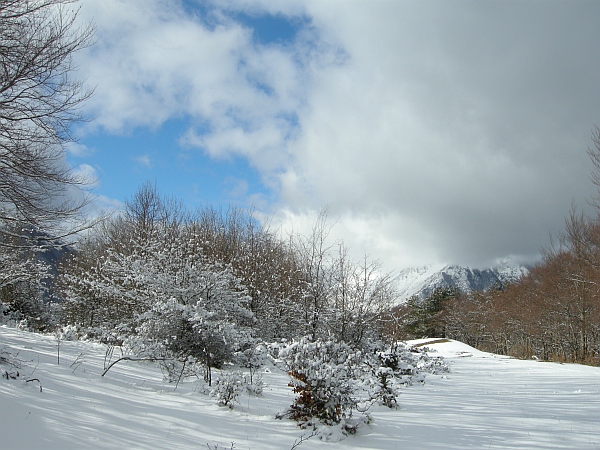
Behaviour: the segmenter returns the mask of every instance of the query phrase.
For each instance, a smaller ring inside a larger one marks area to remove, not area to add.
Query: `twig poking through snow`
[[[290,450],[294,450],[298,448],[300,445],[309,440],[309,439],[318,435],[318,431],[314,428],[311,434],[306,437],[305,436],[304,434],[299,437],[299,438],[295,440]]]
[[[170,358],[141,358],[129,356],[124,356],[115,361],[108,366],[104,371],[101,376],[104,377],[107,372],[116,364],[121,361],[165,361],[169,359]]]

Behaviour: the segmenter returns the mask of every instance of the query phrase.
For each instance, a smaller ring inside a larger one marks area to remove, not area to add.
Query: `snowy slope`
[[[413,296],[426,297],[432,293],[434,289],[446,287],[458,288],[462,292],[469,292],[475,290],[484,291],[497,284],[516,281],[528,272],[526,267],[514,265],[504,265],[489,269],[480,270],[454,265],[430,265],[425,267],[407,269],[400,272],[398,276],[399,300],[402,302]]]
[[[400,272],[397,278],[397,282],[399,293],[399,298],[403,301],[413,296],[420,296],[423,291],[433,285],[439,274],[448,266],[446,265],[429,265],[416,268],[412,268],[406,269]]]
[[[184,382],[175,391],[173,385],[162,383],[160,372],[150,364],[128,362],[117,365],[102,379],[104,350],[102,346],[83,342],[64,342],[61,348],[61,366],[56,365],[56,344],[53,338],[0,327],[0,347],[19,351],[19,358],[30,361],[24,372],[41,382],[42,392],[37,382],[0,379],[0,447],[9,449],[155,449],[160,448],[262,450],[291,448],[301,435],[308,437],[309,431],[301,430],[291,421],[274,419],[275,414],[291,404],[292,398],[287,375],[274,369],[263,375],[268,385],[262,398],[245,396],[233,410],[216,406],[213,399],[196,391],[194,382]],[[449,374],[428,376],[424,385],[406,387],[400,397],[400,409],[375,408],[372,412],[373,422],[359,429],[358,435],[328,443],[316,436],[296,447],[303,449],[463,449],[467,448],[516,449],[600,449],[600,368],[514,360],[481,352],[456,341],[436,341],[425,345],[448,359],[451,369]],[[320,436],[329,436],[325,427]]]

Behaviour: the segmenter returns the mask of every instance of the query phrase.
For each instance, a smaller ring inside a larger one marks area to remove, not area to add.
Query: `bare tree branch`
[[[4,244],[6,236],[18,237],[22,242],[11,241],[12,245],[23,245],[28,242],[32,230],[42,230],[55,239],[64,237],[89,226],[81,218],[82,209],[92,200],[85,188],[92,182],[74,173],[65,161],[66,146],[74,140],[71,131],[73,124],[86,119],[80,112],[81,105],[92,95],[92,90],[84,88],[83,82],[72,77],[76,67],[73,61],[74,53],[91,45],[94,31],[91,25],[78,26],[78,10],[69,8],[73,0],[0,0],[0,236]]]

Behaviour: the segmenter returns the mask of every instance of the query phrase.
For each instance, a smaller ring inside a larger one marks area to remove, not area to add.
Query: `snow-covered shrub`
[[[250,344],[248,347],[235,353],[235,362],[241,366],[249,370],[250,382],[252,385],[257,370],[266,365],[269,361],[269,356],[267,348],[264,344]]]
[[[397,380],[404,384],[411,384],[415,381],[423,381],[426,373],[434,374],[448,372],[448,367],[442,357],[434,356],[429,356],[426,352],[402,342],[396,342],[386,349],[381,351],[375,352],[380,366],[391,370]]]
[[[242,393],[246,390],[247,381],[241,371],[228,372],[223,371],[218,379],[213,384],[211,391],[211,396],[215,397],[220,406],[226,406],[232,409],[234,404]]]
[[[250,379],[246,385],[246,389],[250,395],[256,396],[258,397],[262,396],[264,389],[265,385],[261,375],[255,373],[253,377]]]
[[[128,351],[141,358],[165,361],[163,365],[169,380],[180,379],[189,367],[199,363],[206,367],[205,377],[210,386],[212,369],[222,367],[248,340],[249,328],[254,322],[253,314],[248,308],[248,292],[229,264],[208,257],[203,250],[204,243],[198,234],[198,224],[188,221],[189,217],[165,202],[151,186],[145,186],[128,205],[123,217],[113,221],[98,240],[91,240],[62,265],[59,280],[60,292],[64,299],[64,322],[109,331],[124,325],[128,330],[125,343]],[[148,214],[158,214],[158,210],[166,216],[155,215],[148,223]],[[169,364],[168,359],[178,360]]]
[[[284,360],[280,355],[283,349],[287,348],[290,343],[285,339],[283,339],[278,342],[274,342],[265,344],[267,352],[266,356],[269,362],[279,369],[283,371],[287,371],[288,369],[286,364]]]
[[[397,398],[399,394],[399,384],[392,369],[388,367],[379,367],[374,372],[374,376],[373,381],[375,381],[370,397],[373,400],[391,409],[398,407],[398,403]]]
[[[362,363],[363,355],[360,351],[353,350],[347,344],[330,341],[318,341],[314,342],[305,339],[295,342],[280,350],[280,357],[284,360],[291,379],[289,385],[293,390],[298,395],[285,416],[297,421],[302,426],[310,425],[315,419],[327,425],[334,425],[351,416],[352,410],[356,408],[358,401],[355,391],[356,382],[364,371],[364,367]]]
[[[57,331],[57,332],[62,340],[71,341],[75,341],[79,339],[79,331],[77,327],[73,325],[67,325],[60,327]]]
[[[371,376],[367,381],[370,399],[390,408],[396,408],[398,404],[398,397],[403,386],[410,385],[416,382],[424,382],[426,374],[435,374],[448,372],[448,367],[442,357],[431,357],[426,352],[402,342],[397,342],[387,348],[375,352],[373,357],[367,363],[371,369]]]
[[[204,379],[211,385],[213,368],[220,369],[225,362],[232,360],[234,352],[248,340],[248,336],[242,326],[237,326],[235,312],[228,311],[228,307],[237,309],[238,305],[228,305],[223,297],[220,305],[207,304],[203,301],[185,305],[173,298],[166,301],[156,301],[150,310],[138,316],[138,325],[133,336],[127,342],[128,347],[138,356],[163,360],[162,366],[166,371],[167,378],[171,381],[178,380],[188,375],[186,369],[196,373],[196,364],[202,364],[205,369]]]
[[[402,342],[396,342],[388,348],[382,351],[376,353],[381,366],[391,369],[396,376],[413,375],[415,372],[415,365],[419,358],[413,353],[411,347]]]
[[[204,353],[215,356],[215,364],[221,365],[225,355],[221,353],[212,351],[216,346],[209,347],[205,346],[190,320],[193,313],[191,308],[172,299],[164,302],[156,302],[150,310],[138,316],[138,325],[134,333],[126,342],[126,346],[131,352],[140,357],[156,359],[160,364],[165,380],[173,382],[197,373],[197,365],[204,360]]]
[[[2,377],[6,379],[16,379],[21,376],[21,371],[23,367],[26,363],[18,357],[18,353],[14,353],[7,348],[5,347],[0,349],[0,372],[2,373]]]
[[[26,240],[29,232],[24,225],[15,224],[15,229],[3,222],[0,226],[0,293],[0,323],[7,323],[23,330],[39,332],[46,332],[52,329],[54,325],[49,288],[51,277],[50,264],[44,260],[46,250],[40,240],[38,245],[37,237],[32,237],[32,241],[27,244]]]
[[[416,367],[419,372],[424,372],[432,374],[436,374],[445,373],[449,372],[449,366],[442,357],[438,356],[430,356],[425,352],[421,352],[423,353],[419,353],[419,358],[417,362]]]
[[[231,409],[242,393],[246,392],[251,395],[258,396],[262,395],[264,386],[262,377],[258,376],[252,380],[242,371],[237,370],[235,371],[222,371],[218,379],[213,384],[209,391],[210,395],[216,398],[220,406],[226,406]]]
[[[402,342],[398,342],[386,348],[381,343],[378,350],[366,352],[354,349],[343,343],[332,341],[311,341],[306,338],[292,343],[270,344],[267,348],[276,365],[285,369],[291,377],[289,385],[297,396],[294,402],[282,417],[292,418],[304,426],[318,422],[328,426],[332,426],[343,422],[344,433],[351,433],[352,426],[349,420],[353,412],[366,413],[375,401],[392,409],[398,406],[398,397],[403,386],[423,381],[426,373],[439,373],[448,370],[442,358],[429,356]]]
[[[192,357],[189,357],[185,359],[181,359],[165,357],[164,359],[157,359],[157,362],[163,374],[163,379],[169,383],[177,383],[186,378],[192,377],[200,379],[206,376],[206,369],[202,363]]]
[[[16,282],[10,285],[0,287],[0,323],[8,323],[24,331],[46,332],[53,327],[54,321],[51,304],[47,303],[44,298],[45,293],[45,289],[40,282],[25,281],[23,282]]]

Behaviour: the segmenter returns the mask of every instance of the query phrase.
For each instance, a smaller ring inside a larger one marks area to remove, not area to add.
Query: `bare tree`
[[[382,333],[383,329],[384,314],[390,309],[397,296],[394,280],[391,274],[385,274],[380,272],[381,264],[377,261],[372,261],[365,255],[360,263],[356,264],[350,260],[345,245],[341,241],[338,245],[338,254],[334,259],[330,270],[332,282],[330,287],[331,309],[328,319],[329,332],[339,341],[345,342],[353,347],[361,347],[370,338],[378,339]]]
[[[333,225],[327,222],[328,209],[322,209],[319,214],[313,226],[311,235],[307,237],[299,234],[293,237],[293,245],[300,262],[300,269],[303,278],[302,285],[301,311],[305,325],[307,334],[309,334],[314,342],[323,330],[330,301],[329,297],[332,280],[332,250],[337,242],[330,244],[328,238]]]
[[[592,140],[594,143],[594,148],[588,148],[588,155],[592,163],[591,179],[595,186],[600,189],[600,127],[595,127],[595,128],[592,134]],[[600,208],[600,191],[593,199],[593,204],[598,208]]]
[[[74,53],[92,44],[93,30],[91,25],[78,26],[78,11],[69,7],[73,0],[0,0],[0,243],[6,244],[6,236],[16,236],[24,243],[30,242],[30,232],[40,230],[56,239],[73,232],[82,222],[80,213],[89,200],[89,195],[82,189],[89,181],[77,175],[64,162],[66,146],[72,141],[71,126],[84,118],[80,112],[80,106],[93,93],[72,77],[75,68],[73,60]]]

